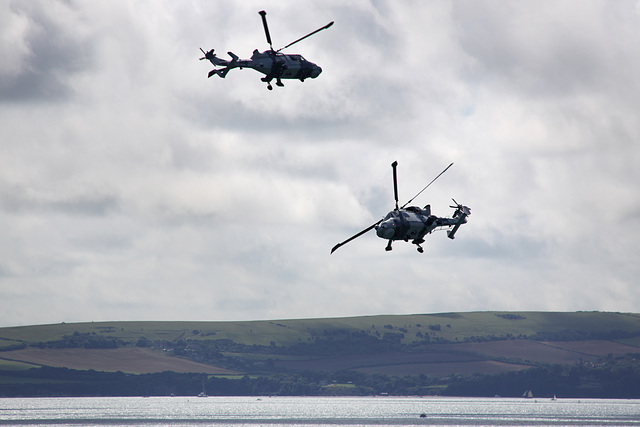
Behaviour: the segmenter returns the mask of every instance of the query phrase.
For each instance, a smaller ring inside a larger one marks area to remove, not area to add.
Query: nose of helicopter
[[[311,70],[310,76],[311,78],[315,78],[319,76],[321,74],[322,70],[322,68],[314,64],[314,65]]]
[[[376,233],[380,238],[387,239],[387,240],[392,239],[394,234],[395,234],[395,224],[391,222],[383,221],[380,225],[376,227]]]

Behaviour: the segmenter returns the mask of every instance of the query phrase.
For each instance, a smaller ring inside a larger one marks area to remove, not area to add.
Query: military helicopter
[[[298,54],[285,54],[281,51],[333,25],[334,21],[300,38],[277,50],[273,49],[272,43],[266,19],[266,14],[264,10],[259,12],[261,16],[268,44],[270,49],[262,52],[255,49],[250,59],[241,59],[232,52],[227,52],[232,59],[230,61],[218,58],[213,49],[207,52],[200,48],[204,56],[200,60],[208,59],[214,66],[223,66],[224,68],[215,68],[208,73],[209,78],[215,74],[222,78],[226,77],[227,73],[234,68],[251,68],[265,75],[261,80],[267,83],[267,89],[272,90],[271,82],[275,77],[277,86],[283,87],[282,79],[298,79],[303,82],[306,78],[317,78],[322,71],[321,67],[307,60]]]
[[[395,209],[378,221],[355,235],[336,245],[331,250],[331,254],[345,244],[375,228],[377,235],[381,238],[389,240],[385,251],[391,251],[393,240],[403,240],[407,242],[411,239],[411,243],[416,245],[419,253],[425,252],[421,246],[424,241],[424,236],[444,227],[449,227],[447,234],[450,239],[454,239],[456,233],[461,225],[467,223],[467,217],[472,213],[469,208],[458,203],[452,199],[456,206],[449,206],[455,210],[451,218],[432,215],[429,204],[422,208],[414,206],[406,207],[410,203],[453,165],[452,163],[409,201],[402,206],[398,207],[397,173],[396,175],[397,160],[392,165],[395,202]]]

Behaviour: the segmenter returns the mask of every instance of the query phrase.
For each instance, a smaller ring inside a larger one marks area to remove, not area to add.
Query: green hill
[[[204,341],[227,339],[245,345],[272,345],[283,346],[312,340],[338,332],[360,332],[376,336],[386,333],[401,333],[403,344],[424,342],[428,334],[429,341],[452,342],[521,338],[569,339],[574,340],[619,335],[619,339],[631,344],[640,346],[640,315],[629,313],[591,312],[470,312],[462,313],[363,316],[358,317],[260,321],[215,321],[211,322],[151,321],[70,323],[0,328],[0,351],[20,344],[32,345],[44,342],[57,341],[74,334],[90,334],[100,337],[114,339],[126,345],[135,344],[141,337],[151,341],[184,339]]]
[[[160,372],[190,373],[215,375],[219,378],[264,378],[276,375],[299,375],[303,373],[352,372],[364,375],[408,376],[437,379],[443,385],[460,376],[483,375],[502,375],[548,365],[574,366],[588,363],[595,366],[603,361],[640,353],[640,315],[628,313],[593,312],[470,312],[456,313],[369,316],[340,318],[213,322],[100,322],[26,326],[0,328],[0,371],[5,373],[0,382],[15,381],[19,373],[34,367],[151,375]]]

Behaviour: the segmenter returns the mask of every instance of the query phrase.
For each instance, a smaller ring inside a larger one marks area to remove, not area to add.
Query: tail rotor
[[[462,214],[466,215],[464,216],[468,216],[472,213],[471,212],[470,208],[461,204],[459,204],[456,200],[452,198],[453,201],[455,205],[451,205],[448,207],[455,209],[456,209],[453,216],[456,217]]]
[[[200,50],[202,52],[204,56],[198,59],[201,60],[206,60],[204,59],[211,61],[212,63],[214,62],[213,60],[214,56],[215,58],[214,49],[209,50],[211,51],[205,52],[201,47]]]
[[[214,66],[223,66],[224,68],[219,69],[215,68],[208,73],[209,78],[217,74],[220,78],[225,78],[227,73],[233,68],[237,66],[236,64],[239,58],[231,52],[227,52],[233,59],[230,61],[222,59],[216,56],[213,49],[207,52],[205,52],[201,47],[200,50],[204,55],[204,56],[198,59],[203,60],[207,60],[211,62]]]

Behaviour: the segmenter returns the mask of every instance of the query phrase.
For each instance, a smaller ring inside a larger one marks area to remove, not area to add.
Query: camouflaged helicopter
[[[420,208],[416,206],[406,206],[410,203],[453,165],[452,163],[409,201],[402,206],[398,207],[397,173],[396,175],[397,160],[392,165],[395,202],[395,209],[387,214],[386,216],[370,226],[344,241],[335,245],[331,250],[331,254],[340,247],[375,228],[378,237],[388,240],[385,251],[392,251],[392,241],[402,240],[416,245],[419,253],[425,252],[421,246],[424,241],[424,237],[436,230],[448,227],[447,235],[450,239],[454,239],[456,233],[461,225],[467,223],[467,218],[471,213],[470,208],[459,204],[453,199],[455,206],[449,206],[455,210],[451,218],[432,215],[430,205]]]
[[[199,60],[208,60],[215,66],[220,66],[224,68],[215,68],[208,73],[209,78],[214,75],[224,78],[231,69],[238,68],[251,68],[265,75],[261,80],[267,84],[267,89],[272,90],[271,80],[276,79],[276,85],[282,87],[282,79],[297,79],[304,82],[305,79],[318,77],[322,71],[321,67],[305,59],[302,55],[281,53],[281,51],[333,25],[334,21],[300,38],[277,50],[273,49],[272,43],[266,19],[266,13],[264,10],[259,12],[261,16],[269,49],[261,53],[255,48],[250,59],[241,59],[232,52],[228,52],[231,60],[218,59],[213,49],[207,52],[200,48],[204,56]]]

